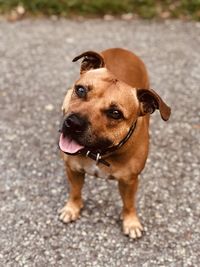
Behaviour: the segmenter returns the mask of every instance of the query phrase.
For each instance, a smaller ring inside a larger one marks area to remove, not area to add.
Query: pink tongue
[[[80,145],[73,140],[68,137],[64,137],[62,133],[61,133],[59,142],[59,146],[62,151],[68,153],[73,154],[77,152],[83,148],[84,148],[84,147]]]

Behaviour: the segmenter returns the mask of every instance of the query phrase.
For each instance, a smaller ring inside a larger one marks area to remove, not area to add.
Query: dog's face
[[[117,144],[126,136],[130,128],[139,116],[143,116],[148,113],[152,113],[156,108],[159,108],[159,101],[154,97],[152,91],[150,95],[148,90],[138,90],[117,79],[117,78],[104,67],[94,69],[92,68],[83,70],[83,65],[85,63],[83,60],[80,78],[75,83],[69,95],[66,96],[63,105],[63,121],[61,129],[60,147],[62,151],[70,154],[74,154],[85,148],[89,150],[96,151],[104,149]]]
[[[117,144],[125,137],[131,126],[137,119],[139,112],[139,103],[136,95],[136,91],[124,83],[118,80],[105,68],[99,68],[101,69],[91,70],[82,74],[79,80],[77,80],[73,87],[71,98],[69,103],[64,101],[63,109],[64,115],[64,122],[62,127],[62,131],[65,136],[67,136],[75,141],[80,145],[89,149],[96,150],[105,148]]]

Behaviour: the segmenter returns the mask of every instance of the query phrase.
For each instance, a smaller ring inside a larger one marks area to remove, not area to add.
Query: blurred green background
[[[152,18],[176,18],[189,19],[200,20],[200,0],[109,0],[42,0],[0,0],[0,12],[3,14],[7,14],[12,11],[16,10],[27,15],[44,15],[50,16],[52,15],[68,17],[79,16],[85,16],[89,17],[98,16],[103,16],[106,14],[115,15],[119,15],[123,14],[128,13],[134,14],[136,16],[149,19]]]

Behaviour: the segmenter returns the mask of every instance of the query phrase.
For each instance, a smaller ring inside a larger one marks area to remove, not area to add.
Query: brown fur
[[[90,159],[83,156],[70,156],[63,153],[63,158],[65,162],[70,188],[70,194],[68,202],[61,211],[60,217],[64,222],[68,222],[78,219],[83,203],[81,196],[81,191],[84,181],[84,174],[87,172],[92,175],[97,175],[117,179],[119,186],[119,190],[123,204],[122,216],[124,233],[133,238],[141,237],[143,229],[136,214],[135,201],[135,194],[137,190],[138,180],[138,176],[143,169],[148,155],[149,139],[149,115],[154,111],[155,107],[160,111],[161,117],[166,121],[170,115],[170,109],[156,93],[149,88],[149,78],[144,64],[139,57],[128,51],[119,48],[105,50],[99,54],[92,51],[85,52],[73,60],[75,61],[83,57],[84,59],[81,65],[81,73],[80,78],[74,83],[89,86],[89,91],[87,101],[80,100],[74,93],[73,88],[69,91],[63,102],[63,111],[65,115],[75,112],[89,116],[91,126],[87,132],[94,140],[97,136],[109,138],[114,144],[118,144],[126,135],[131,125],[137,120],[137,125],[135,131],[127,142],[118,150],[105,157],[110,164],[110,168],[101,164],[96,167],[92,165],[96,163]],[[123,112],[125,119],[121,122],[110,120],[103,114],[103,110],[107,109],[111,104],[116,104]],[[154,106],[148,101],[153,99]],[[94,167],[94,170],[90,167]]]

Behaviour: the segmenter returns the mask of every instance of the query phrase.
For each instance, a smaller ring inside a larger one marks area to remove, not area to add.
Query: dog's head
[[[80,77],[75,83],[73,87],[67,94],[63,103],[63,122],[61,128],[60,147],[62,151],[71,154],[75,154],[85,148],[89,150],[96,151],[104,149],[118,144],[127,134],[131,126],[136,121],[138,117],[153,113],[155,109],[159,109],[161,116],[163,120],[168,120],[170,113],[170,109],[163,101],[157,93],[152,90],[131,88],[132,87],[118,79],[106,68],[103,57],[99,54],[95,52],[90,51],[82,54],[74,59],[73,61],[84,58],[81,65]]]

